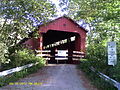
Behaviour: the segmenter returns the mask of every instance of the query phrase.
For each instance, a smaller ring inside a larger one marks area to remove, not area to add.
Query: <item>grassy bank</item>
[[[112,85],[107,82],[101,78],[95,73],[93,72],[89,69],[90,65],[90,63],[85,59],[83,60],[82,61],[78,66],[78,69],[81,69],[84,73],[85,71],[85,73],[87,77],[91,82],[91,84],[95,85],[99,90],[117,90],[117,88],[116,88]]]

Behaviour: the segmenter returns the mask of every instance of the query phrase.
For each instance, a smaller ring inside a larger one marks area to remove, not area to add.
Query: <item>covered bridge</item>
[[[87,31],[74,21],[72,19],[65,16],[58,18],[44,25],[40,25],[39,28],[39,35],[40,35],[38,39],[31,38],[27,40],[24,44],[28,45],[29,47],[30,48],[36,50],[47,50],[45,51],[49,50],[51,52],[48,52],[50,56],[49,59],[50,61],[55,62],[56,62],[55,57],[56,59],[56,53],[57,55],[60,56],[60,49],[64,54],[61,54],[61,55],[65,56],[65,50],[66,51],[67,59],[68,57],[67,62],[69,63],[73,63],[74,60],[78,60],[80,58],[84,56],[80,56],[80,54],[85,55],[86,48],[85,50],[86,35]],[[66,58],[63,57],[64,61]],[[75,56],[74,58],[73,60],[73,56]],[[59,52],[58,52],[56,51],[59,51]],[[58,53],[59,53],[59,55],[58,54],[57,53]]]

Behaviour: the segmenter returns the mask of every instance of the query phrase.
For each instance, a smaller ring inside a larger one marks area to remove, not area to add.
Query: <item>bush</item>
[[[113,66],[110,66],[106,63],[108,62],[107,53],[107,47],[106,46],[101,44],[97,44],[89,45],[87,48],[87,58],[90,65],[91,66],[92,66],[101,72],[107,75],[112,78],[118,80],[116,81],[120,81],[120,75],[119,77],[120,72],[119,74],[120,66],[120,43],[117,43],[117,66],[116,64],[113,68]]]
[[[4,56],[5,52],[6,54],[7,48],[4,43],[0,43],[0,68],[1,70],[1,65],[2,63],[6,63],[7,62],[5,57]]]
[[[44,65],[45,64],[45,60],[44,59],[40,57],[36,57],[33,51],[34,50],[30,50],[25,48],[23,50],[21,47],[21,50],[18,50],[14,51],[13,49],[12,54],[11,52],[7,58],[8,59],[10,59],[10,62],[3,65],[3,68],[4,70],[13,68],[25,65],[27,64],[39,62],[40,64],[38,65]]]
[[[87,73],[88,76],[97,87],[100,88],[102,88],[102,89],[103,90],[115,90],[117,89],[112,86],[113,85],[108,85],[110,84],[106,82],[99,77],[89,70],[89,67],[92,66],[97,70],[103,73],[111,78],[116,80],[116,81],[120,82],[120,71],[119,73],[120,67],[120,44],[118,41],[117,46],[117,65],[113,66],[110,66],[106,63],[108,62],[107,53],[107,47],[103,41],[101,41],[98,43],[94,43],[94,41],[88,45],[87,50],[87,60],[84,61],[84,59],[82,64],[81,62],[80,69],[81,67],[83,71]],[[106,87],[104,88],[101,87]]]

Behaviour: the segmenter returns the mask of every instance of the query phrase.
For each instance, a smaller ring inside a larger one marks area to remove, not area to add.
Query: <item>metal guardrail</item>
[[[33,66],[33,65],[37,65],[39,63],[37,62],[38,63],[33,63],[29,64],[19,67],[18,67],[11,69],[0,72],[0,77],[1,77],[11,74],[15,72],[18,72],[22,70]]]
[[[114,86],[119,90],[120,90],[120,83],[111,78],[104,74],[96,70],[95,68],[91,67],[90,66],[90,70],[94,72],[98,75],[100,76],[98,77],[100,77]]]

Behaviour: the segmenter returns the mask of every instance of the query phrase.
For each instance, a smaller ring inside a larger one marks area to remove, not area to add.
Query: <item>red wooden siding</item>
[[[79,44],[76,46],[77,50],[85,51],[85,44],[86,34],[86,30],[85,30],[73,21],[70,19],[65,17],[61,17],[45,25],[41,26],[40,25],[39,32],[41,33],[45,33],[50,30],[62,31],[69,32],[78,33],[80,36],[81,37],[77,39],[79,39],[79,42],[76,42]]]
[[[76,45],[76,47],[75,45],[76,50],[80,51],[80,50],[85,52],[85,48],[86,34],[87,31],[81,27],[75,22],[69,18],[67,17],[61,17],[57,19],[51,22],[50,22],[45,25],[40,25],[39,28],[40,37],[39,38],[35,40],[36,39],[30,39],[23,44],[27,44],[32,47],[30,48],[33,49],[42,49],[43,45],[43,35],[42,37],[43,33],[47,33],[49,30],[62,31],[76,33],[80,36],[77,36],[76,43],[75,41]]]

